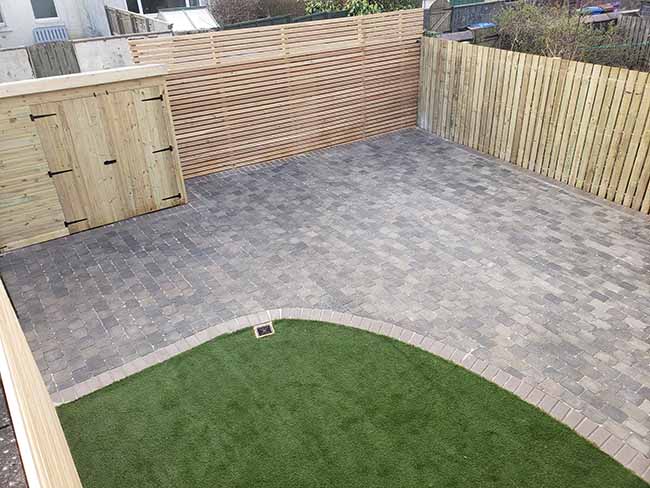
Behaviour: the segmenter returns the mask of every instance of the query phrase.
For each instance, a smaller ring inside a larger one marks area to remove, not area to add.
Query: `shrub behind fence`
[[[322,12],[296,17],[289,15],[268,17],[226,25],[222,29],[228,30],[244,28],[259,27],[292,23],[306,22],[310,21],[331,19],[345,17],[348,15],[346,11],[336,11],[332,12]]]

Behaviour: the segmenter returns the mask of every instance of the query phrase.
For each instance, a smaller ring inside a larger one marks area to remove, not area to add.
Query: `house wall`
[[[65,25],[72,39],[87,37],[94,37],[110,35],[108,24],[104,10],[104,4],[120,8],[126,8],[126,0],[54,0],[58,15],[58,19],[35,19],[33,13],[30,0],[0,0],[0,7],[4,21],[4,25],[0,27],[0,48],[8,48],[33,44],[33,36],[32,29],[39,26],[56,25]]]
[[[81,72],[97,71],[134,65],[129,48],[128,35],[74,40],[72,43],[79,66]],[[23,46],[18,48],[0,49],[0,83],[25,80],[35,78],[34,72],[27,49]],[[157,37],[171,36],[169,33],[156,33]]]
[[[87,41],[83,40],[74,43],[74,47],[81,72],[102,70],[120,67],[129,66],[133,64],[132,57],[129,51],[128,40],[126,37],[118,37],[114,38],[108,38],[96,39]]]
[[[73,44],[81,72],[94,71],[129,66],[134,64],[129,48],[128,39],[130,35],[123,35],[104,38],[76,40]],[[157,37],[164,37],[170,35],[157,33]]]

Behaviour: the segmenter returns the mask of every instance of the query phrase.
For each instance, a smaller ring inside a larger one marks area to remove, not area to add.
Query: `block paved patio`
[[[188,180],[189,204],[10,253],[0,259],[0,268],[50,392],[60,391],[223,321],[262,310],[287,307],[330,309],[391,322],[468,352],[554,395],[644,453],[650,454],[650,219],[416,130],[406,131],[244,169]]]

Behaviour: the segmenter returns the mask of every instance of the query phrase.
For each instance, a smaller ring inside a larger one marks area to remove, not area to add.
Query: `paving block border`
[[[471,351],[464,351],[402,327],[378,320],[330,310],[303,308],[285,308],[263,311],[232,319],[208,328],[125,364],[51,395],[56,406],[72,402],[100,389],[162,362],[220,336],[232,333],[270,321],[285,319],[294,319],[327,322],[354,328],[389,337],[436,355],[480,376],[504,389],[563,423],[645,481],[650,483],[650,458],[600,424],[594,422],[559,398],[549,393],[537,381],[527,378],[521,379],[473,355]]]

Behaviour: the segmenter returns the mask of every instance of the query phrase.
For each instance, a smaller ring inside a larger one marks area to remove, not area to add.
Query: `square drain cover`
[[[271,322],[266,323],[254,326],[254,332],[257,339],[273,335],[275,331]]]

